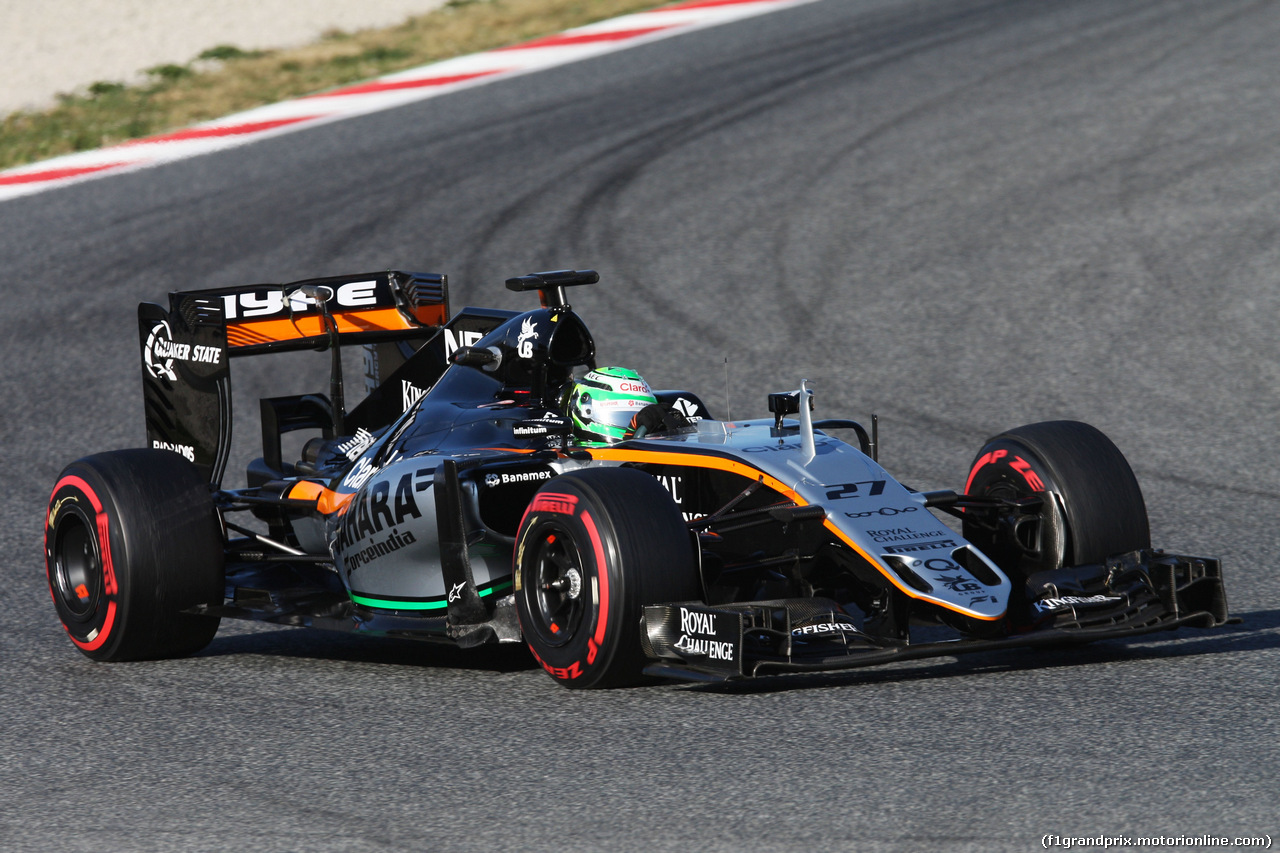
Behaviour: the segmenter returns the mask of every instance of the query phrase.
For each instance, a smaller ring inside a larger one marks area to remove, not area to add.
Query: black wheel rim
[[[1062,543],[1054,539],[1048,544],[1045,539],[1051,526],[1050,515],[1062,516],[1055,495],[1061,492],[1052,475],[1042,464],[1036,464],[1035,470],[1043,485],[1045,497],[1051,504],[1043,507],[1035,520],[1024,520],[1011,529],[1006,529],[1007,539],[1000,536],[997,530],[974,524],[965,528],[965,536],[1005,569],[1020,567],[1023,575],[1060,567]],[[995,478],[975,489],[974,494],[1013,501],[1037,493],[1024,482],[1025,476],[1006,467]],[[1047,545],[1057,543],[1053,550],[1046,550]]]
[[[557,525],[546,525],[535,532],[530,575],[532,582],[526,589],[534,624],[530,627],[540,642],[550,647],[559,647],[571,642],[581,627],[585,617],[590,594],[580,554],[571,535]]]
[[[55,528],[53,550],[53,584],[55,593],[66,615],[75,622],[91,622],[97,610],[103,593],[103,570],[96,532],[79,512],[66,510]]]

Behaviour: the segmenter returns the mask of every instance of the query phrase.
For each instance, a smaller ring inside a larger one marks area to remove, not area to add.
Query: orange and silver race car
[[[46,516],[47,575],[55,608],[72,642],[94,660],[188,656],[211,642],[223,617],[436,641],[471,647],[490,642],[525,642],[545,671],[569,688],[617,686],[650,676],[719,681],[783,672],[826,670],[1018,645],[1074,643],[1227,621],[1220,561],[1152,550],[1143,496],[1127,462],[1110,439],[1084,423],[1056,421],[1009,429],[978,450],[962,491],[917,491],[899,482],[878,463],[876,422],[816,418],[809,388],[764,395],[767,418],[718,421],[692,391],[652,391],[634,373],[597,371],[595,341],[565,298],[566,288],[596,283],[595,272],[566,270],[510,278],[510,291],[539,293],[541,306],[524,312],[467,308],[451,316],[445,276],[397,271],[169,294],[171,306],[140,305],[139,322],[148,448],[99,453],[69,464],[54,485]],[[328,349],[331,361],[329,392],[262,399],[262,455],[246,463],[246,488],[223,487],[231,441],[231,359],[302,349]],[[363,349],[376,379],[360,404],[345,408],[343,347]],[[583,432],[585,413],[616,406],[626,410],[615,435]],[[612,401],[597,376],[623,376],[625,402]]]

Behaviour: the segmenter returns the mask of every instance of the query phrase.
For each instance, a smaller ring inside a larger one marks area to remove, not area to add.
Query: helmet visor
[[[584,420],[594,428],[599,429],[613,437],[621,437],[630,430],[633,419],[643,409],[653,401],[631,397],[593,398],[590,394],[585,394],[579,404],[579,412],[584,416]]]

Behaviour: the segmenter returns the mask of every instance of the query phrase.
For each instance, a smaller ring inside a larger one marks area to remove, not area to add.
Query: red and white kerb
[[[383,110],[520,74],[569,63],[665,37],[799,5],[813,0],[693,0],[675,5],[600,22],[520,44],[415,68],[320,94],[269,105],[171,133],[145,138],[98,150],[81,152],[0,172],[0,201],[118,172],[144,168],[244,144],[318,124]]]

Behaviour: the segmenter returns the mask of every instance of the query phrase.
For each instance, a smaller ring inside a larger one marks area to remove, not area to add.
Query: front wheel
[[[110,661],[179,657],[193,653],[209,643],[220,625],[217,618],[184,612],[200,604],[222,604],[224,567],[223,538],[208,486],[192,463],[172,452],[146,449],[101,453],[78,460],[64,469],[53,490],[46,513],[45,542],[47,580],[56,611],[72,642],[90,659]]]
[[[515,572],[517,609],[523,635],[534,656],[548,673],[568,688],[620,687],[640,680],[644,663],[640,637],[643,605],[701,598],[693,540],[668,492],[652,477],[634,469],[606,468],[574,471],[549,481],[536,493],[521,522],[517,538]]]
[[[1036,572],[1100,562],[1111,556],[1150,547],[1149,522],[1140,486],[1123,454],[1102,432],[1087,424],[1071,421],[1051,421],[1014,428],[989,440],[973,459],[965,490],[968,495],[1014,499],[1037,495],[1044,499],[1039,515],[997,525],[966,519],[962,534],[996,561],[1006,572],[1024,578]]]

